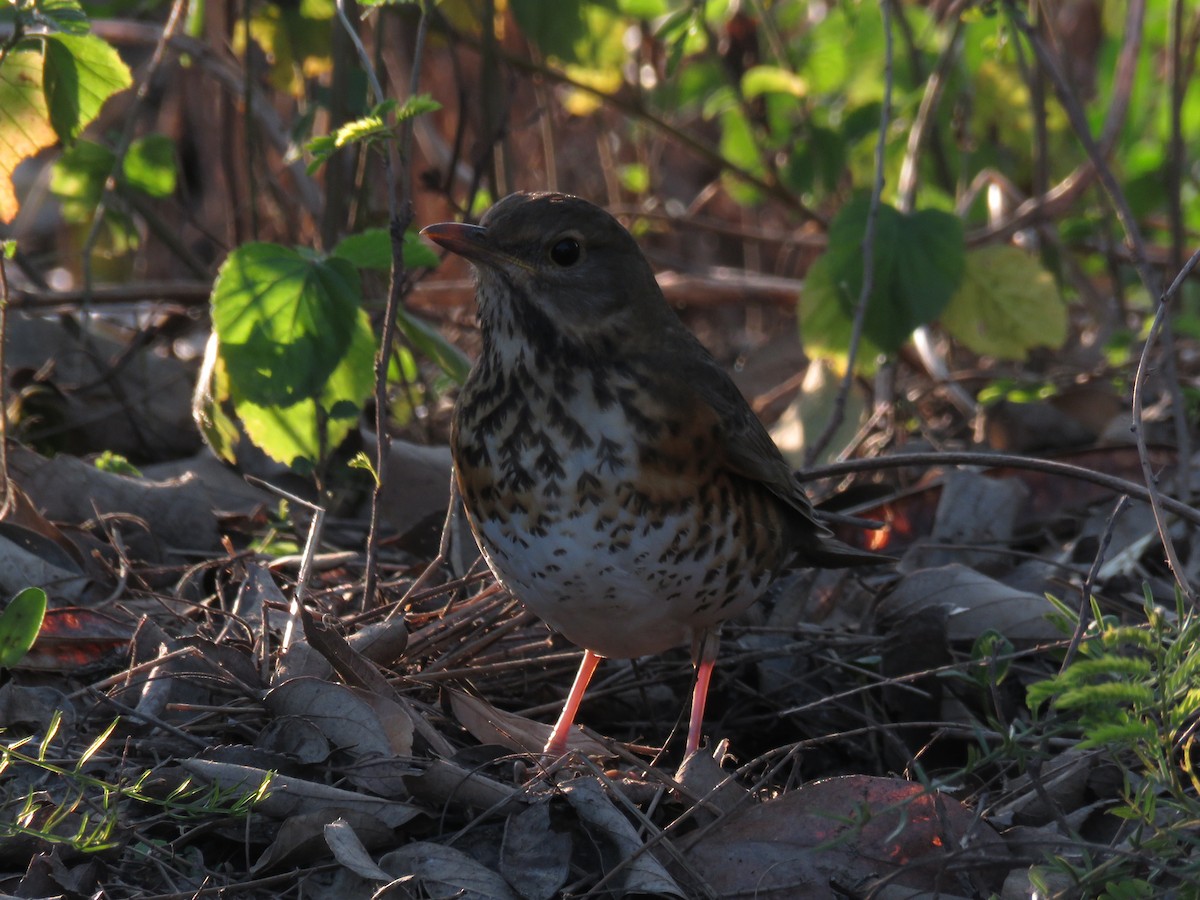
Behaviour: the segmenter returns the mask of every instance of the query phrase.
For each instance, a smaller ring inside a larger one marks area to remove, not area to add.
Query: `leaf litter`
[[[1000,758],[975,770],[963,769],[968,747],[1004,743],[999,723],[1026,721],[1018,686],[1050,673],[1038,649],[1064,640],[1047,615],[1056,609],[996,549],[1027,546],[1045,560],[1036,587],[1059,590],[1083,572],[1069,535],[1049,532],[1030,473],[990,473],[994,486],[959,474],[943,480],[931,508],[920,491],[891,500],[885,518],[910,525],[894,539],[913,548],[895,572],[865,582],[835,573],[801,573],[728,628],[706,733],[730,739],[676,771],[678,738],[661,753],[691,679],[686,650],[602,667],[568,759],[547,769],[536,758],[579,656],[475,569],[405,596],[426,561],[400,550],[384,558],[386,605],[362,612],[357,594],[359,556],[342,553],[317,566],[310,603],[290,646],[279,651],[295,583],[269,553],[228,552],[179,565],[166,544],[143,544],[147,558],[129,557],[122,526],[93,532],[123,564],[96,567],[78,605],[52,603],[36,646],[0,688],[5,763],[4,800],[14,823],[1,841],[10,888],[108,896],[184,895],[241,880],[245,896],[278,896],[285,885],[308,896],[619,897],[827,896],[894,886],[955,896],[984,896],[1026,868],[1029,842],[1097,831],[1095,820],[1114,804],[1111,770],[1062,743],[1038,773],[1018,772]],[[978,677],[980,635],[1007,637],[1011,680],[987,685]],[[1162,575],[1134,556],[1112,573],[1114,603],[1142,577],[1166,590]],[[1058,481],[1053,488],[1060,513],[1096,503],[1094,490]],[[142,509],[147,533],[158,533],[157,515],[176,519],[174,502]],[[244,512],[202,530],[257,528]],[[976,548],[950,565],[939,555],[958,543]],[[85,763],[73,763],[111,726]],[[58,522],[77,536],[87,521]]]

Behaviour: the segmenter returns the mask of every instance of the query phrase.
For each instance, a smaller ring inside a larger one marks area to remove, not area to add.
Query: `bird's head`
[[[608,213],[584,199],[556,193],[513,193],[493,206],[476,225],[445,223],[427,226],[421,234],[472,262],[478,272],[480,316],[485,332],[517,328],[533,341],[556,341],[558,350],[640,342],[675,320],[657,285],[652,270],[630,233]]]

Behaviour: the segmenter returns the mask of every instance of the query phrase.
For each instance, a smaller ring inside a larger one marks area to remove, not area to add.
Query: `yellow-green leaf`
[[[43,65],[43,81],[51,122],[60,139],[70,142],[78,137],[84,128],[95,119],[107,98],[133,84],[131,73],[114,48],[94,35],[51,34],[45,36],[45,53]]]
[[[963,280],[941,317],[941,323],[950,334],[976,353],[1011,360],[1025,360],[1030,349],[1038,346],[1057,348],[1066,341],[1068,325],[1066,305],[1051,276],[1027,253],[1015,247],[1005,245],[982,248],[968,253]]]
[[[42,54],[32,49],[18,49],[9,53],[0,67],[0,131],[5,137],[0,143],[0,222],[10,222],[17,212],[18,204],[11,176],[21,162],[56,142],[57,137],[51,125],[42,86]]]

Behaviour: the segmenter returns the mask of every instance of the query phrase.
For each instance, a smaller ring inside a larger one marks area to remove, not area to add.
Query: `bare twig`
[[[1050,77],[1073,130],[1086,152],[1099,180],[1115,210],[1133,252],[1133,264],[1148,295],[1160,297],[1159,308],[1144,346],[1135,377],[1133,393],[1132,428],[1135,435],[1151,505],[1169,566],[1180,588],[1194,606],[1195,597],[1176,552],[1163,511],[1162,499],[1157,488],[1157,478],[1151,466],[1142,423],[1145,385],[1155,341],[1167,320],[1167,304],[1173,292],[1161,293],[1160,282],[1149,263],[1140,229],[1124,195],[1099,145],[1093,137],[1083,109],[1061,69],[1042,39],[1011,0],[1006,0],[1005,5],[1011,19],[1028,40],[1041,66]],[[1169,388],[1177,406],[1183,402],[1177,379],[1169,378]],[[1168,367],[1173,370],[1173,359],[1168,359]]]
[[[967,465],[985,468],[1009,467],[1044,472],[1094,484],[1118,494],[1127,494],[1134,499],[1149,503],[1153,493],[1147,486],[1104,473],[1067,463],[1008,454],[968,452],[938,451],[922,453],[899,454],[875,458],[851,460],[812,468],[797,474],[799,479],[805,482],[894,468],[933,466]],[[1158,497],[1161,507],[1200,528],[1200,511],[1170,497]]]
[[[7,329],[9,298],[9,288],[7,276],[5,245],[0,241],[0,519],[6,519],[14,503],[10,486],[7,454],[8,426],[7,380],[5,365],[5,351],[7,340]]]
[[[166,23],[155,46],[153,54],[136,92],[134,107],[127,112],[124,127],[113,153],[113,164],[98,201],[81,253],[81,265],[85,289],[90,289],[92,282],[92,252],[105,216],[111,195],[115,187],[115,179],[132,142],[138,119],[137,113],[139,108],[146,103],[154,77],[163,61],[168,43],[180,24],[188,4],[187,0],[175,0]]]
[[[1021,204],[1008,218],[967,234],[968,246],[978,246],[1009,237],[1039,220],[1052,218],[1066,211],[1094,182],[1097,173],[1090,159],[1044,194],[1033,197]],[[1140,52],[1146,0],[1130,0],[1122,32],[1124,40],[1117,63],[1109,105],[1099,142],[1103,157],[1107,158],[1115,146],[1127,113]]]
[[[861,342],[868,305],[874,288],[875,266],[874,252],[881,197],[885,181],[884,171],[887,136],[890,123],[894,72],[894,45],[891,20],[892,6],[891,0],[885,0],[880,5],[885,41],[885,82],[875,154],[875,170],[862,244],[863,264],[863,276],[853,322],[846,363],[846,371],[838,390],[829,419],[820,435],[805,451],[805,466],[810,465],[825,449],[845,418],[845,408],[855,375],[854,367]]]
[[[1092,589],[1108,551],[1118,520],[1128,506],[1129,500],[1128,496],[1120,496],[1107,521],[1094,558],[1080,589],[1081,596],[1077,623],[1059,669],[1060,674],[1066,671],[1076,655],[1087,627],[1091,620],[1089,615],[1091,607]]]
[[[398,332],[396,323],[402,300],[408,289],[408,279],[403,257],[404,236],[412,220],[410,173],[413,121],[411,117],[400,125],[399,149],[393,141],[386,142],[383,160],[388,205],[392,263],[380,345],[374,366],[376,455],[363,591],[363,609],[373,606],[377,582],[377,553],[381,519],[380,508],[390,446],[390,435],[387,425],[387,374],[392,351]],[[338,16],[358,53],[376,103],[382,103],[386,97],[371,59],[346,14],[344,0],[337,0]],[[417,92],[428,17],[428,6],[423,4],[419,21],[409,87],[410,97]],[[397,202],[398,174],[403,171],[403,202]]]

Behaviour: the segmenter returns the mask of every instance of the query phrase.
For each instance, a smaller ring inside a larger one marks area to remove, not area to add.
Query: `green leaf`
[[[440,258],[437,252],[422,240],[416,231],[410,230],[404,235],[403,256],[405,267],[409,269],[418,268],[436,268],[440,263]]]
[[[128,185],[156,198],[164,198],[172,196],[176,190],[177,172],[174,142],[163,134],[152,134],[133,140],[123,161],[123,174]]]
[[[763,168],[758,146],[753,130],[741,108],[731,107],[723,112],[720,117],[721,133],[719,148],[723,158],[751,174],[762,175]],[[724,178],[725,187],[739,204],[752,205],[761,199],[760,192],[755,188],[738,179],[734,174]]]
[[[415,348],[432,360],[459,385],[464,384],[471,367],[471,363],[468,357],[430,324],[404,311],[398,311],[397,324]]]
[[[362,292],[357,273],[349,262],[335,258],[320,261],[293,249],[265,243],[249,243],[234,250],[221,267],[211,295],[213,321],[234,394],[242,400],[267,407],[284,406],[322,396],[324,386],[345,359],[355,339]]]
[[[93,466],[99,471],[131,477],[142,477],[141,471],[124,456],[111,450],[106,450],[93,460]]]
[[[89,223],[101,198],[105,182],[111,173],[116,157],[108,148],[89,140],[80,140],[65,149],[52,168],[50,190],[61,201],[64,219],[74,223]]]
[[[905,215],[885,203],[880,205],[875,235],[872,289],[868,297],[863,336],[885,353],[895,353],[916,327],[936,320],[961,282],[964,264],[963,228],[955,216],[932,209]],[[837,344],[847,335],[862,288],[864,274],[862,244],[866,230],[869,199],[864,197],[851,202],[839,213],[830,227],[828,250],[811,267],[806,282],[802,323],[806,342],[819,349],[845,352],[846,348]]]
[[[782,68],[773,66],[756,66],[747,70],[742,77],[742,92],[747,100],[753,99],[763,94],[775,93],[788,95],[799,98],[806,96],[808,92],[808,87],[804,79],[792,72]]]
[[[417,116],[441,110],[443,105],[426,93],[410,95],[402,104],[395,108],[395,121],[398,123],[406,121]],[[391,104],[395,101],[386,101]]]
[[[623,188],[632,193],[639,196],[645,194],[650,189],[650,175],[648,167],[641,163],[631,163],[617,167],[617,174]]]
[[[366,268],[386,272],[390,271],[392,261],[390,236],[386,229],[371,228],[345,238],[334,248],[332,255],[346,260],[358,268]],[[425,244],[414,230],[409,230],[404,237],[402,253],[405,269],[421,268],[435,268],[440,261],[437,253]]]
[[[656,19],[667,14],[669,10],[668,0],[617,0],[617,8],[624,15],[647,21]]]
[[[1031,348],[1041,346],[1057,348],[1066,341],[1068,330],[1067,308],[1051,276],[1026,252],[1008,244],[980,248],[967,255],[963,281],[941,317],[941,323],[950,334],[976,353],[1008,360],[1024,360]]]
[[[55,143],[57,138],[54,130],[51,126],[42,84],[43,57],[41,53],[31,49],[18,48],[9,53],[0,67],[0,135],[4,136],[0,143],[0,222],[11,222],[19,207],[11,179],[12,174],[21,162]]]
[[[349,316],[350,341],[341,360],[322,383],[316,396],[299,400],[289,405],[261,404],[242,396],[234,383],[231,392],[236,412],[250,439],[268,455],[300,472],[309,472],[332,452],[357,426],[362,407],[373,386],[372,362],[377,344],[367,314],[359,309]]]
[[[219,352],[219,342],[216,335],[211,334],[206,349],[204,360],[193,397],[192,411],[193,417],[207,444],[220,458],[232,465],[237,463],[237,452],[242,436],[232,405],[231,389],[227,370]]]
[[[275,87],[298,98],[303,96],[306,89],[306,79],[318,78],[328,73],[332,67],[331,47],[334,30],[330,25],[336,9],[332,3],[254,3],[248,22],[240,17],[233,36],[233,51],[240,55],[246,52],[250,39],[258,44],[270,64],[269,77]]]
[[[47,595],[41,588],[30,587],[23,590],[14,597],[0,614],[0,668],[10,668],[20,662],[33,645],[41,628],[47,605]]]
[[[510,7],[523,34],[539,48],[543,54],[554,57],[562,62],[584,64],[590,62],[579,53],[591,36],[586,9],[594,4],[588,0],[560,0],[554,3],[547,3],[543,0],[510,0]]]
[[[45,53],[43,71],[43,82],[52,126],[61,140],[72,142],[98,114],[105,101],[112,95],[128,87],[132,82],[131,74],[114,48],[99,38],[91,35],[50,34],[45,36]]]
[[[363,403],[371,390],[375,341],[368,317],[361,307],[361,289],[355,268],[346,259],[318,259],[306,253],[274,244],[247,244],[232,252],[219,272],[212,296],[213,319],[233,407],[251,440],[273,458],[300,470],[311,470],[355,427]]]
[[[43,22],[56,31],[74,35],[87,34],[90,30],[90,22],[80,3],[75,0],[41,0],[36,7],[35,18]]]
[[[368,228],[361,232],[343,238],[332,251],[333,256],[346,260],[358,268],[364,268],[387,272],[391,267],[391,245],[388,230],[381,228]]]

